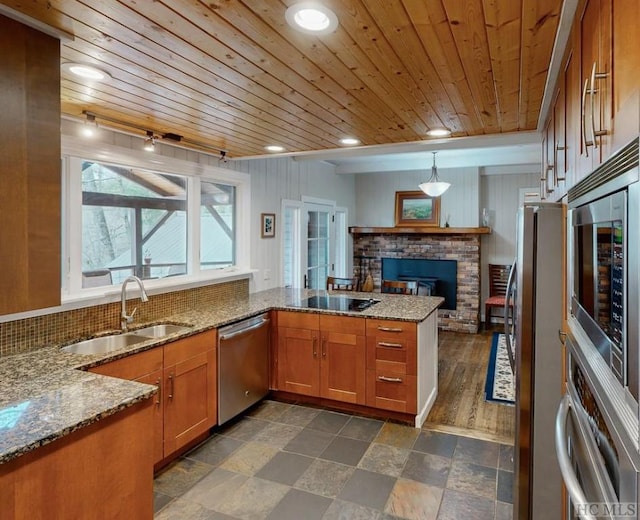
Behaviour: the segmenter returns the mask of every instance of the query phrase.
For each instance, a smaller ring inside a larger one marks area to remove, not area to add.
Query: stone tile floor
[[[512,447],[482,440],[413,428],[408,426],[319,409],[267,400],[241,418],[218,429],[212,437],[176,461],[157,477],[154,481],[156,520],[221,520],[225,519],[324,520],[438,520],[459,519],[500,520],[512,518]]]

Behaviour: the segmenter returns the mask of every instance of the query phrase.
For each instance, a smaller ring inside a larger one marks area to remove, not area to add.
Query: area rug
[[[486,382],[485,387],[485,400],[502,404],[513,405],[515,402],[515,383],[512,371],[510,365],[506,346],[505,335],[501,333],[495,332],[493,334],[491,351],[488,365]]]

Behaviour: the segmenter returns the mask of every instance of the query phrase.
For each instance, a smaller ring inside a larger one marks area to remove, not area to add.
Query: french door
[[[334,235],[331,231],[331,223],[333,219],[333,206],[321,204],[305,203],[304,207],[306,219],[306,246],[303,250],[302,260],[305,267],[304,286],[313,289],[321,289],[325,287],[327,278],[333,270],[331,263],[332,253],[334,249],[333,240]]]
[[[297,201],[283,200],[282,212],[283,218],[283,266],[282,281],[284,287],[323,289],[326,285],[326,276],[346,276],[348,262],[347,253],[347,208],[337,208],[333,202],[315,200]]]

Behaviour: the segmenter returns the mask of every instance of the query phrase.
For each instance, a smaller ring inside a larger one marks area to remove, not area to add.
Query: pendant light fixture
[[[427,182],[422,183],[418,186],[423,192],[432,197],[438,197],[448,190],[451,184],[440,180],[437,173],[437,169],[435,161],[435,157],[437,152],[433,152],[433,161],[432,172],[430,177]]]

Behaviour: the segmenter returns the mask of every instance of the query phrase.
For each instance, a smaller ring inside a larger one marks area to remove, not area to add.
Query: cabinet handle
[[[593,145],[593,142],[588,142],[586,134],[586,100],[587,92],[589,84],[589,80],[590,79],[586,78],[584,84],[582,98],[582,115],[581,119],[582,135],[582,139],[584,148],[585,156],[589,157],[588,151],[588,147]]]
[[[162,379],[158,378],[155,383],[158,389],[156,404],[159,406],[161,405],[162,397],[162,389],[161,380]]]
[[[317,356],[317,337],[313,337],[312,342],[313,357],[316,358]]]
[[[326,337],[323,337],[322,340],[322,357],[326,357],[326,344],[327,340]]]
[[[398,343],[380,342],[378,342],[378,345],[382,347],[401,348],[403,348],[403,345]]]
[[[169,380],[170,385],[170,389],[169,393],[168,398],[171,399],[173,398],[174,388],[174,383],[173,374],[170,374],[168,378]]]
[[[604,79],[609,75],[606,73],[597,73],[596,70],[597,62],[594,61],[592,68],[591,75],[591,86],[590,90],[591,100],[591,128],[592,132],[593,144],[594,148],[598,148],[596,137],[602,136],[607,134],[607,131],[602,129],[596,131],[595,124],[595,96],[598,91],[595,86],[596,79]]]
[[[378,380],[386,382],[401,383],[403,382],[402,378],[396,377],[392,377],[380,376],[379,375]]]
[[[558,151],[564,151],[566,150],[566,146],[560,146],[559,140],[556,140],[554,156],[555,158],[554,160],[556,168],[554,169],[554,173],[556,184],[560,182],[561,181],[565,181],[566,179],[564,175],[560,176],[558,172],[557,155]]]
[[[402,328],[386,327],[382,326],[378,326],[377,329],[381,331],[390,332],[402,332],[403,330]]]

